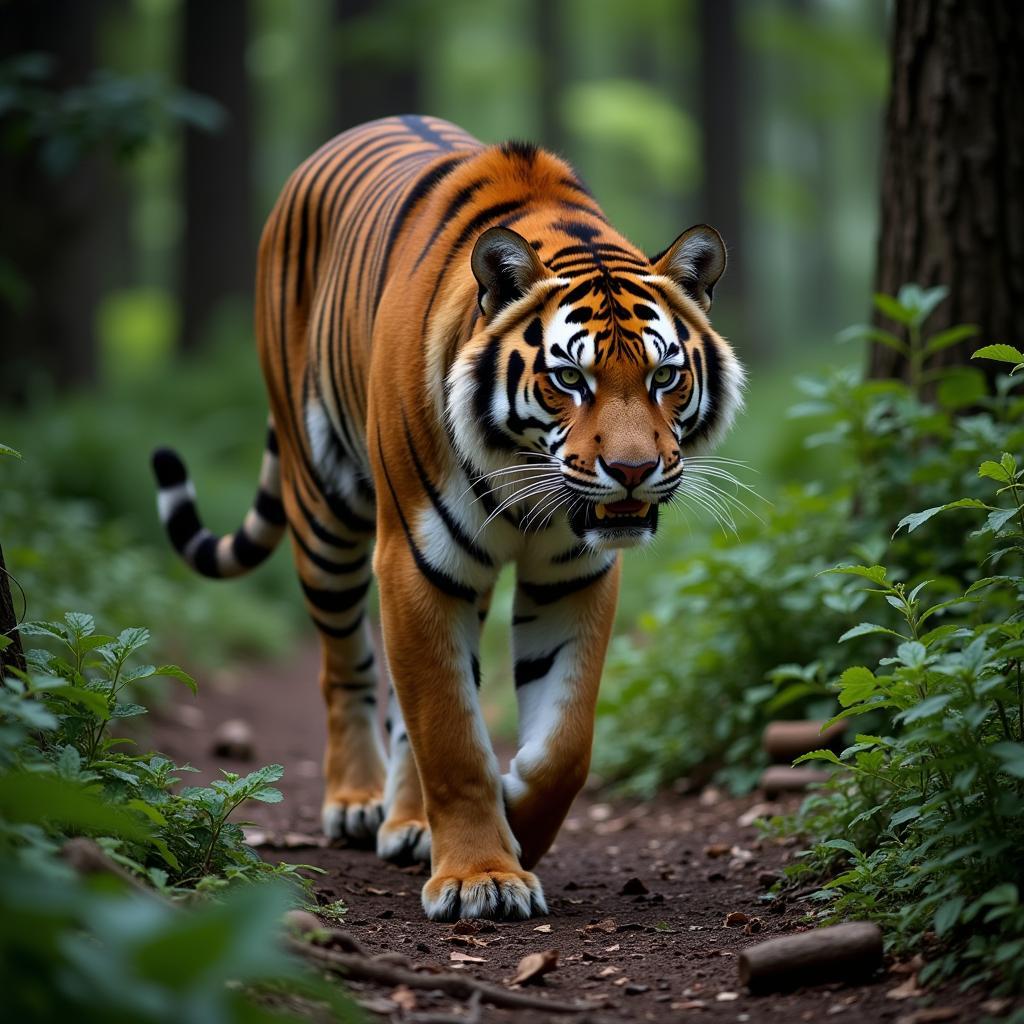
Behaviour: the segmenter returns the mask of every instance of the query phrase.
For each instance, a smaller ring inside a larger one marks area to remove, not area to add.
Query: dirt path
[[[888,996],[907,976],[889,971],[867,986],[808,988],[788,995],[756,998],[743,993],[737,982],[736,954],[742,947],[770,936],[799,929],[803,903],[766,900],[764,891],[792,847],[759,841],[749,813],[756,799],[732,800],[708,790],[699,797],[665,797],[649,805],[612,803],[589,791],[578,800],[556,844],[538,868],[552,915],[527,922],[481,926],[471,933],[425,920],[418,901],[425,870],[391,867],[367,851],[322,846],[317,839],[323,720],[316,684],[316,654],[310,650],[283,665],[228,672],[202,682],[199,698],[181,698],[155,721],[154,745],[180,761],[191,761],[207,780],[221,768],[245,772],[258,764],[278,762],[286,767],[283,804],[254,806],[248,811],[263,832],[265,857],[317,865],[327,872],[316,882],[323,903],[342,899],[349,909],[343,925],[372,952],[397,951],[414,963],[465,971],[500,986],[508,983],[523,955],[557,948],[560,966],[532,994],[593,1003],[592,1013],[558,1018],[543,1012],[483,1010],[484,1021],[582,1020],[607,1022],[675,1020],[781,1022],[836,1020],[843,1022],[897,1021],[903,1024],[987,1019],[980,1000],[951,993],[899,1000]],[[411,1015],[391,999],[388,988],[352,985],[356,996],[396,1020],[414,1019],[425,1011],[452,1013],[455,1001],[438,993],[419,992]],[[253,762],[218,759],[210,754],[213,731],[229,717],[247,720],[256,736]],[[728,914],[747,915],[748,925],[725,926]]]

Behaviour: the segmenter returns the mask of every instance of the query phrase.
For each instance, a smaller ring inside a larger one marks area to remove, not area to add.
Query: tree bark
[[[253,191],[251,181],[251,117],[245,50],[249,38],[247,4],[205,0],[186,0],[183,11],[183,82],[186,88],[216,100],[227,112],[226,124],[215,134],[190,125],[184,132],[184,194],[185,226],[182,250],[181,289],[183,350],[194,351],[200,346],[210,326],[211,317],[228,298],[244,299],[251,294],[255,263]]]
[[[88,155],[66,174],[54,177],[43,169],[37,144],[0,158],[0,245],[4,276],[18,284],[0,298],[0,399],[17,405],[26,400],[40,372],[60,390],[91,383],[96,373],[95,313],[105,282],[105,261],[100,257],[103,246],[98,244],[111,189],[108,161],[100,154]],[[83,84],[94,66],[95,43],[105,0],[83,0],[69,5],[58,0],[37,0],[33,2],[0,5],[0,58],[35,52],[52,55],[55,70],[48,85],[59,92]]]
[[[8,669],[15,668],[25,671],[25,659],[19,633],[16,628],[18,621],[9,584],[2,548],[0,548],[0,636],[6,636],[13,642],[0,651],[0,680]]]
[[[1024,89],[1024,20],[1017,0],[896,0],[891,35],[891,84],[885,130],[881,191],[881,221],[877,255],[876,290],[895,295],[903,283],[948,287],[949,295],[926,324],[929,334],[962,323],[978,324],[979,336],[937,354],[928,367],[965,365],[974,349],[985,343],[1019,343],[1024,337],[1024,118],[1020,111]],[[869,377],[907,378],[909,366],[898,352],[875,344],[869,353]],[[876,324],[898,332],[898,327],[877,314]],[[979,367],[994,376],[998,366]]]
[[[567,59],[563,44],[563,5],[553,0],[533,0],[534,28],[538,59],[536,72],[538,77],[538,131],[540,144],[562,155],[566,156],[566,141],[560,106],[564,84],[563,70]]]
[[[744,326],[747,297],[743,231],[742,198],[744,156],[742,142],[743,120],[743,64],[739,49],[735,0],[699,0],[698,9],[700,123],[703,149],[702,217],[722,234],[728,249],[727,286],[722,290],[728,294],[728,332],[741,339],[744,350],[749,356],[759,348],[756,336],[748,336]]]

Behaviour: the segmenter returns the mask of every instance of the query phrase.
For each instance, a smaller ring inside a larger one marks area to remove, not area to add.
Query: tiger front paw
[[[429,863],[431,854],[431,840],[429,826],[425,819],[408,819],[397,821],[384,821],[377,834],[377,853],[380,858],[401,865],[407,865],[417,863]]]
[[[422,904],[429,919],[441,921],[453,921],[463,918],[486,918],[498,920],[519,920],[546,914],[548,910],[540,881],[534,874],[521,870],[510,871],[484,870],[455,874],[440,869],[425,885],[422,892]]]
[[[321,813],[322,829],[327,838],[344,840],[357,844],[366,844],[374,839],[384,816],[381,791],[368,790],[338,790],[325,797]]]

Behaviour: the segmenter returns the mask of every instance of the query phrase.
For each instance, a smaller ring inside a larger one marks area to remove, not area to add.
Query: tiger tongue
[[[635,499],[626,499],[617,502],[597,505],[595,511],[598,519],[603,519],[607,514],[616,515],[641,516],[645,515],[650,507],[649,503],[645,503]]]

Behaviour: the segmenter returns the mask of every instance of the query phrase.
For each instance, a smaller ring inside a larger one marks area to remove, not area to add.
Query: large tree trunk
[[[742,143],[743,121],[743,62],[740,55],[735,0],[699,0],[698,12],[700,124],[702,133],[703,161],[702,217],[722,234],[728,250],[728,277],[722,293],[728,295],[725,329],[740,340],[744,351],[751,356],[759,346],[757,336],[748,337],[744,325],[747,297],[743,234],[742,198],[744,157]]]
[[[973,349],[984,343],[1018,343],[1024,339],[1024,122],[1020,103],[1024,92],[1024,20],[1019,0],[896,0],[893,19],[891,88],[885,130],[876,290],[894,295],[903,283],[949,287],[949,296],[928,322],[929,333],[966,322],[979,325],[979,337],[937,354],[930,367],[966,364]],[[894,350],[876,344],[869,354],[870,377],[907,377],[907,362]],[[875,320],[891,330],[896,327],[879,316]]]
[[[0,680],[4,675],[6,670],[15,668],[25,670],[25,659],[19,634],[16,628],[18,621],[9,584],[2,548],[0,548],[0,636],[5,636],[12,642],[0,651]]]
[[[26,400],[33,378],[42,374],[59,389],[90,383],[96,372],[95,317],[107,270],[102,237],[113,183],[108,160],[99,154],[88,155],[64,175],[52,175],[43,169],[37,144],[14,153],[3,152],[0,162],[0,268],[6,280],[0,299],[0,400],[17,403]],[[93,67],[96,37],[105,0],[83,0],[69,5],[58,0],[35,0],[31,3],[0,4],[0,59],[29,52],[43,52],[53,57],[54,73],[49,85],[60,92],[83,84]]]
[[[533,0],[534,30],[538,59],[537,69],[538,81],[538,131],[540,143],[566,157],[566,141],[560,106],[564,84],[564,69],[568,57],[563,46],[563,5],[552,0]]]
[[[414,28],[408,21],[420,16],[415,5],[397,4],[380,0],[335,0],[334,9],[338,40],[334,81],[335,130],[340,131],[380,117],[421,113],[420,74],[416,59],[419,51]],[[379,46],[382,34],[390,38],[386,51]]]
[[[251,116],[245,53],[249,37],[247,4],[210,0],[185,0],[183,24],[183,80],[186,88],[216,100],[227,112],[226,124],[215,134],[193,126],[185,129],[184,162],[184,193],[185,227],[182,251],[181,296],[183,312],[182,345],[185,350],[196,350],[210,326],[211,317],[227,299],[243,299],[251,293],[255,262],[253,189],[251,183]]]

